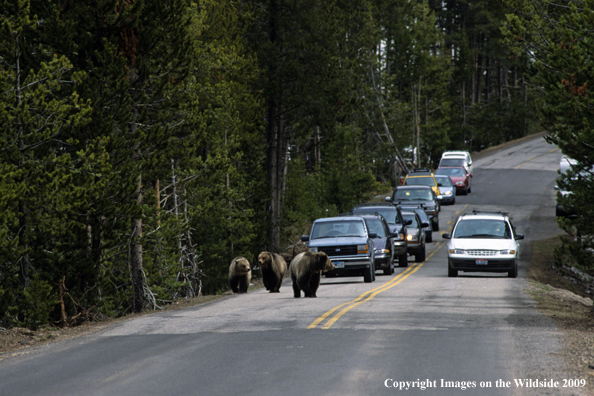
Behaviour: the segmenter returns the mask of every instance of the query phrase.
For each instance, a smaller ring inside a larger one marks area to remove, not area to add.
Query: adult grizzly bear
[[[264,286],[271,293],[278,293],[280,289],[287,267],[286,262],[282,256],[276,253],[266,252],[260,252],[258,259],[261,269]]]
[[[229,269],[229,283],[231,288],[234,293],[247,293],[248,288],[251,280],[251,269],[249,261],[244,257],[237,257],[232,260]]]
[[[320,284],[322,271],[329,271],[335,268],[328,256],[323,252],[311,253],[313,252],[302,252],[293,258],[289,266],[295,298],[299,298],[303,289],[304,296],[313,298],[317,297],[316,292]]]

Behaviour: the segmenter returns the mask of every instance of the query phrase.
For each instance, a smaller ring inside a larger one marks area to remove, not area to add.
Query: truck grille
[[[325,252],[329,257],[336,256],[340,256],[357,255],[357,245],[348,245],[346,246],[330,246],[318,247],[318,251]]]

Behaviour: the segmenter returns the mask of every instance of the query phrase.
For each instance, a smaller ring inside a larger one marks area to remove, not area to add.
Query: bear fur
[[[322,272],[333,270],[335,268],[326,253],[322,252],[313,253],[311,252],[302,252],[293,258],[289,267],[295,299],[301,297],[301,291],[303,291],[305,297],[315,298],[317,290],[320,284]]]
[[[244,257],[237,257],[232,260],[229,269],[229,281],[230,287],[234,293],[247,293],[248,288],[250,283],[252,274],[250,264],[248,260]]]
[[[258,260],[260,264],[264,286],[271,293],[276,293],[280,292],[280,288],[287,269],[287,265],[286,262],[282,256],[276,253],[266,252],[261,252],[259,255]]]

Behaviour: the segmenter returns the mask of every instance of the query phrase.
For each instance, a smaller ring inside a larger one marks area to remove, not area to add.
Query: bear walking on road
[[[328,256],[323,252],[312,253],[310,252],[302,252],[293,258],[289,267],[295,299],[301,297],[301,291],[303,291],[305,297],[315,298],[317,290],[321,281],[321,275],[323,271],[329,271],[335,268]]]
[[[265,252],[261,252],[258,258],[260,265],[264,286],[271,293],[279,293],[281,285],[287,269],[287,265],[283,257],[277,253]]]
[[[229,283],[231,288],[234,293],[247,293],[248,288],[251,280],[251,269],[249,261],[244,257],[237,257],[232,260],[229,269]]]

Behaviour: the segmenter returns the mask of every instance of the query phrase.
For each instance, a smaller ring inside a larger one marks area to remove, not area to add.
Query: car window
[[[393,209],[391,210],[387,209],[375,208],[366,208],[364,209],[357,209],[353,210],[353,213],[358,213],[373,214],[378,213],[382,215],[388,224],[397,224],[401,223],[397,216],[397,211]]]
[[[311,239],[353,236],[365,236],[365,230],[362,221],[358,220],[347,221],[332,221],[316,223],[314,225],[311,234]]]
[[[406,178],[405,180],[405,184],[408,185],[418,185],[435,186],[435,183],[433,178],[429,177],[416,177],[412,178]]]
[[[429,219],[426,213],[423,209],[416,209],[415,211],[417,212],[422,221],[428,222],[429,220]]]
[[[386,231],[382,222],[378,219],[367,219],[367,223],[369,227],[370,233],[376,233],[378,237],[386,238]]]
[[[435,177],[438,183],[441,184],[442,187],[452,187],[453,185],[453,184],[449,176],[437,176]]]
[[[460,220],[456,226],[454,233],[454,238],[488,238],[507,239],[511,239],[512,234],[509,226],[507,222],[503,220],[487,219],[473,219],[471,220]]]
[[[411,190],[403,189],[396,189],[395,200],[417,201],[424,200],[432,200],[433,198],[432,194],[432,190],[424,189],[409,189]]]
[[[440,167],[465,166],[466,166],[466,161],[462,158],[445,158],[440,161],[439,166]]]
[[[435,173],[440,175],[453,176],[460,176],[464,177],[465,173],[463,169],[459,168],[438,168]]]
[[[408,226],[411,228],[419,228],[419,224],[417,220],[417,216],[414,215],[416,214],[411,214],[403,213],[403,218],[406,220],[410,220],[413,222]]]

